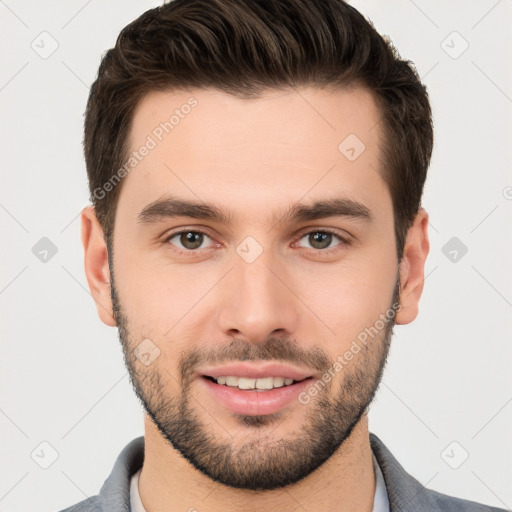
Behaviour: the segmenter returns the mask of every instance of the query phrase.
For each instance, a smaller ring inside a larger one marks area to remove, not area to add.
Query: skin
[[[213,443],[229,445],[237,454],[268,458],[268,444],[323,435],[311,420],[322,410],[331,414],[333,430],[338,427],[333,403],[349,404],[362,412],[330,457],[307,476],[288,486],[262,491],[237,488],[215,481],[184,458],[159,428],[151,414],[145,413],[145,459],[139,483],[140,496],[147,511],[182,510],[317,510],[371,511],[375,489],[365,398],[371,399],[380,379],[379,369],[385,361],[391,332],[383,332],[332,379],[330,385],[304,405],[295,400],[274,418],[260,424],[249,423],[205,395],[199,379],[189,379],[185,391],[179,365],[194,349],[203,354],[216,353],[236,339],[253,355],[262,354],[271,339],[295,346],[304,356],[318,352],[331,362],[348,350],[352,341],[390,308],[398,278],[400,282],[400,308],[395,317],[396,324],[410,324],[417,315],[429,245],[427,233],[428,214],[421,208],[408,232],[402,262],[397,262],[391,196],[382,175],[380,113],[371,94],[361,87],[339,90],[304,89],[266,92],[259,99],[240,99],[213,89],[151,93],[142,100],[135,113],[130,140],[132,151],[140,147],[155,127],[193,96],[199,104],[126,176],[121,189],[115,218],[112,269],[109,264],[103,232],[92,207],[85,207],[81,215],[86,276],[101,319],[106,325],[119,327],[127,364],[135,387],[157,417],[157,405],[176,403],[187,393],[191,410]],[[233,216],[230,224],[182,217],[146,224],[137,223],[139,211],[165,194],[189,200],[210,202]],[[276,222],[294,202],[306,203],[342,196],[364,204],[371,213],[371,222],[342,215],[304,222]],[[180,228],[208,233],[197,254],[180,254],[180,237],[167,238]],[[337,148],[348,134],[356,134],[367,148],[355,161],[349,161]],[[160,356],[147,367],[132,355],[143,339],[149,339],[159,348]],[[330,229],[351,242],[347,244],[334,237],[328,249],[313,249],[308,233]],[[235,248],[249,235],[263,248],[260,256],[250,264],[238,255]],[[343,392],[350,377],[367,375],[365,397]],[[302,366],[318,378],[323,374],[317,368]],[[287,464],[293,464],[293,454],[281,453]],[[111,293],[115,276],[115,305]],[[280,362],[297,362],[283,357]]]

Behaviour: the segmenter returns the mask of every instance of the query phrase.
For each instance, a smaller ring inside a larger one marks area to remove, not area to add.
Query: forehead
[[[342,193],[354,199],[371,202],[380,195],[387,194],[387,187],[380,175],[380,112],[372,94],[363,87],[333,90],[306,88],[269,91],[254,99],[242,99],[214,89],[160,92],[153,92],[144,97],[135,110],[129,140],[129,155],[138,154],[125,179],[119,201],[119,208],[124,199],[132,207],[142,207],[166,193],[185,198],[198,199],[225,206],[231,211],[246,210],[253,214],[266,204],[280,206],[310,196],[312,200]],[[251,212],[251,200],[255,209]]]

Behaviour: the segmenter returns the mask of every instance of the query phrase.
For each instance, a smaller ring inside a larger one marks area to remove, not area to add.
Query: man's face
[[[326,461],[352,432],[374,395],[387,355],[393,322],[381,322],[397,300],[398,263],[396,258],[392,202],[388,188],[381,176],[379,112],[371,95],[361,88],[328,92],[310,88],[293,91],[271,91],[258,99],[244,100],[213,90],[151,93],[136,109],[130,140],[130,152],[148,144],[148,135],[156,143],[125,179],[118,201],[114,232],[112,280],[115,316],[134,388],[163,437],[201,472],[226,485],[250,489],[272,489],[298,481]],[[224,215],[213,218],[205,208],[175,209],[154,204],[172,197],[172,201],[207,203]],[[168,133],[157,128],[192,97],[198,102],[193,108],[180,110],[179,120]],[[310,213],[289,209],[299,204],[307,208],[322,202]]]

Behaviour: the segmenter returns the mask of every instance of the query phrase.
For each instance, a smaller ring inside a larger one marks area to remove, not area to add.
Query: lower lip
[[[294,401],[302,391],[310,385],[311,378],[290,385],[263,391],[249,390],[241,390],[237,388],[218,384],[204,377],[199,380],[206,386],[209,393],[223,406],[235,413],[246,415],[268,415],[278,412],[287,405]]]

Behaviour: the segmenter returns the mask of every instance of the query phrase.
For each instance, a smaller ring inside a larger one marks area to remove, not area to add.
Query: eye
[[[333,231],[326,229],[316,229],[305,234],[298,240],[297,244],[303,240],[310,244],[308,248],[325,252],[330,252],[330,250],[335,250],[338,246],[345,245],[349,245],[349,240],[336,233]],[[332,245],[332,243],[338,239],[339,243]]]
[[[192,252],[198,249],[206,248],[202,246],[206,239],[211,239],[207,234],[201,231],[193,230],[183,230],[172,234],[165,239],[166,244],[168,242],[175,246],[182,252]],[[173,239],[177,239],[177,243],[172,242]]]

